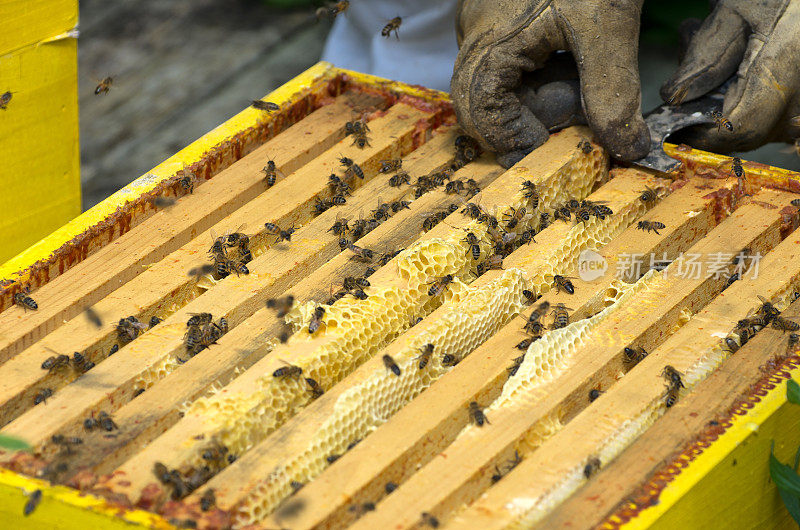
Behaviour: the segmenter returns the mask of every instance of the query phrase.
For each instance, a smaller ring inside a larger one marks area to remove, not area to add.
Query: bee
[[[490,423],[486,417],[483,411],[479,405],[476,401],[470,402],[468,407],[470,416],[472,422],[476,424],[477,426],[482,427],[485,423],[488,424]]]
[[[385,266],[404,249],[400,249],[393,252],[387,252],[383,254],[378,261],[379,266]]]
[[[382,173],[388,173],[400,170],[402,166],[402,159],[393,159],[385,160],[381,161],[381,167],[379,171]]]
[[[730,132],[734,132],[734,128],[731,122],[720,112],[715,110],[710,112],[709,115],[714,121],[715,125],[717,125],[718,131],[719,132],[723,126]]]
[[[790,204],[793,206],[800,208],[800,199],[794,199],[790,201]]]
[[[667,408],[672,407],[676,403],[679,396],[679,387],[673,386],[669,386],[666,391],[664,397],[664,402]]]
[[[109,76],[101,80],[96,87],[94,91],[94,95],[107,94],[110,90],[111,86],[113,83],[113,77]]]
[[[591,402],[595,401],[603,392],[598,389],[591,389],[588,395],[590,403]]]
[[[28,516],[33,513],[42,500],[43,495],[42,490],[36,488],[29,496],[23,509],[23,515]]]
[[[198,267],[194,267],[188,271],[188,275],[195,277],[198,279],[203,276],[209,274],[213,273],[215,269],[213,265],[209,264],[205,264]]]
[[[526,323],[523,327],[523,331],[535,337],[539,337],[543,334],[545,329],[543,324],[540,321],[529,318]],[[531,315],[532,318],[536,313],[535,311]]]
[[[783,318],[779,316],[774,316],[771,323],[773,328],[780,330],[784,332],[788,331],[793,332],[800,330],[800,324]]]
[[[38,305],[34,299],[29,296],[27,288],[25,292],[21,292],[15,293],[13,298],[16,305],[18,305],[22,307],[25,312],[29,309],[34,310],[38,310]]]
[[[646,186],[644,191],[640,193],[639,199],[644,203],[649,206],[657,200],[658,196],[656,190],[647,186]]]
[[[396,213],[403,209],[409,209],[410,211],[410,206],[411,202],[403,200],[397,200],[390,203],[390,207],[392,211],[392,213]]]
[[[681,83],[675,90],[670,97],[667,102],[671,106],[677,106],[682,104],[688,94],[689,87],[688,83]]]
[[[519,368],[523,362],[525,357],[525,354],[519,356],[512,360],[512,364],[507,370],[508,374],[509,372],[509,377],[513,377],[517,372]]]
[[[156,316],[152,316],[150,320],[149,321],[149,326],[150,328],[154,327],[163,321],[162,319]]]
[[[543,230],[549,226],[550,222],[550,216],[547,212],[543,212],[540,214],[540,218],[539,231]]]
[[[202,327],[195,325],[189,327],[186,332],[184,336],[185,346],[187,350],[192,352],[197,351],[202,344],[203,336]]]
[[[655,221],[647,221],[643,220],[638,222],[637,229],[648,232],[652,231],[659,235],[658,230],[665,228],[666,225],[663,223]]]
[[[97,424],[105,431],[109,432],[118,428],[117,424],[113,420],[109,414],[103,411],[98,414]]]
[[[450,354],[443,354],[441,362],[443,366],[453,366],[457,365],[460,361],[460,359],[454,355]]]
[[[593,211],[586,207],[582,207],[575,211],[575,220],[576,224],[579,222],[587,223],[590,219]]]
[[[398,31],[400,26],[402,22],[402,18],[398,16],[391,19],[382,29],[380,34],[384,37],[389,37],[393,31],[397,39],[399,39],[399,35]]]
[[[535,302],[537,299],[536,293],[534,291],[527,289],[523,289],[521,293],[523,297],[525,305],[529,305]]]
[[[276,183],[277,179],[277,169],[274,160],[268,160],[267,165],[263,168],[262,168],[261,172],[264,173],[268,188],[271,187]]]
[[[350,242],[347,247],[347,248],[354,253],[354,258],[363,261],[372,261],[374,257],[374,252],[369,249],[360,247]]]
[[[554,220],[562,220],[566,222],[570,222],[572,213],[570,209],[566,206],[563,205],[555,208],[553,216]]]
[[[340,164],[345,167],[345,175],[354,175],[363,181],[364,177],[365,179],[363,171],[359,165],[355,163],[352,159],[345,157],[340,157],[339,160]]]
[[[350,291],[357,289],[361,287],[368,287],[370,284],[366,279],[349,276],[344,278],[342,286],[345,290]]]
[[[730,353],[735,353],[739,350],[740,346],[739,345],[733,337],[728,336],[724,340],[725,347],[726,347]]]
[[[401,369],[396,363],[390,355],[384,354],[382,358],[385,367],[391,371],[395,375],[399,377],[401,374]]]
[[[119,346],[118,344],[114,344],[110,349],[108,355],[109,357],[118,351],[119,351]]]
[[[552,312],[553,314],[553,321],[551,329],[557,329],[566,327],[569,323],[569,319],[568,310],[563,303],[558,303],[554,308]]]
[[[191,194],[193,192],[194,186],[196,182],[196,177],[193,172],[188,172],[184,169],[183,175],[178,181],[179,185],[186,191]]]
[[[7,110],[7,106],[11,100],[13,92],[7,91],[2,94],[0,94],[0,110]]]
[[[441,217],[439,213],[435,213],[426,217],[423,221],[422,228],[425,232],[432,230],[436,225],[442,221]]]
[[[533,229],[529,229],[524,231],[519,235],[518,242],[519,245],[528,244],[532,242],[536,243],[535,238],[536,231]]]
[[[188,319],[187,323],[187,327],[200,326],[211,323],[213,319],[213,315],[211,313],[203,312],[201,313],[190,313],[192,316]]]
[[[646,357],[648,353],[644,348],[640,347],[625,347],[623,351],[623,359],[625,364],[630,365],[634,365],[638,363]]]
[[[46,359],[42,362],[41,367],[43,370],[47,370],[51,373],[55,373],[60,369],[68,367],[70,364],[70,356],[62,354],[57,354],[59,355],[52,356]]]
[[[459,180],[454,180],[447,183],[445,187],[445,194],[457,194],[463,192],[465,188],[463,181]]]
[[[327,231],[329,232],[333,232],[335,236],[341,236],[345,235],[349,228],[348,224],[349,220],[348,218],[342,218],[337,214],[335,222]]]
[[[781,313],[767,300],[758,294],[758,298],[761,300],[762,304],[758,310],[756,314],[762,315],[765,319],[766,323],[769,323],[772,319]]]
[[[739,179],[745,179],[745,173],[743,168],[741,159],[737,157],[733,157],[731,161],[731,172]]]
[[[316,380],[312,378],[306,377],[305,380],[306,384],[307,384],[312,395],[312,399],[315,399],[319,397],[324,394],[324,390],[322,388]]]
[[[322,306],[317,306],[315,309],[311,319],[309,323],[308,330],[309,334],[314,334],[318,330],[322,323],[322,317],[324,316],[325,310]]]
[[[477,205],[473,203],[467,203],[460,213],[474,220],[479,219],[484,213],[482,209]]]
[[[544,301],[539,304],[536,309],[533,310],[527,321],[538,321],[546,315],[550,309],[550,302]]]
[[[51,441],[53,444],[58,446],[68,454],[72,454],[72,446],[79,445],[83,444],[83,439],[76,437],[67,437],[63,435],[51,435]]]
[[[419,360],[418,366],[420,370],[425,368],[429,362],[434,350],[434,344],[429,343],[419,349],[420,355],[415,358],[415,360]]]
[[[506,225],[508,229],[513,229],[517,226],[519,222],[523,220],[526,214],[526,207],[521,207],[518,209],[511,207],[509,207],[510,213],[508,212],[503,215],[508,218]]]
[[[585,154],[589,154],[593,151],[593,147],[591,143],[586,139],[584,138],[578,143],[577,147]]]
[[[666,379],[671,387],[681,388],[685,388],[685,387],[682,381],[682,374],[670,365],[666,365],[662,371],[661,376]]]
[[[200,501],[201,510],[205,512],[209,511],[216,504],[216,500],[215,493],[213,488],[208,488],[203,494]]]
[[[800,340],[800,336],[796,333],[790,333],[787,343],[787,352],[790,352],[795,349],[795,348]]]
[[[369,139],[365,132],[361,132],[354,135],[354,139],[351,145],[355,145],[361,149],[367,147],[371,147],[371,144],[369,143]]]
[[[454,279],[452,274],[447,274],[431,283],[428,291],[428,295],[432,297],[440,295],[448,286]]]
[[[520,342],[514,347],[520,350],[527,350],[528,347],[533,343],[536,338],[534,337],[528,337]]]
[[[592,476],[600,469],[601,465],[600,459],[595,456],[591,456],[587,461],[584,467],[583,473],[585,478],[588,479]]]
[[[77,372],[82,373],[86,372],[95,366],[95,363],[87,360],[84,355],[78,352],[74,352],[71,361],[72,366]]]
[[[438,528],[440,524],[437,518],[431,514],[427,512],[421,512],[421,522],[422,526],[428,526],[432,528]]]
[[[272,374],[274,378],[278,378],[285,379],[292,377],[298,377],[302,375],[302,368],[298,366],[290,364],[285,361],[282,361],[286,366],[276,369]]]
[[[317,197],[315,198],[314,213],[315,215],[319,215],[330,209],[333,205],[332,201],[325,199],[321,199]]]
[[[532,209],[536,209],[538,206],[540,201],[540,197],[535,183],[529,180],[527,180],[522,183],[522,191],[525,198],[529,200]]]
[[[574,287],[570,279],[572,277],[568,277],[560,275],[554,275],[554,286],[557,293],[561,292],[562,290],[571,295],[574,294]]]
[[[463,240],[469,245],[468,255],[471,252],[473,260],[478,260],[481,254],[481,250],[478,237],[472,232],[467,232],[467,234]]]
[[[350,4],[349,0],[342,0],[337,2],[330,7],[329,8],[329,12],[331,16],[335,16],[342,13],[348,9]]]
[[[398,187],[404,184],[410,184],[410,176],[407,172],[403,171],[399,171],[389,179],[389,185],[393,187]]]
[[[365,279],[375,273],[377,269],[373,267],[367,267],[364,272],[363,276]]]
[[[345,131],[345,136],[348,136],[364,132],[369,132],[370,130],[366,122],[359,120],[358,121],[346,122],[344,127]]]
[[[269,113],[279,110],[280,106],[272,102],[265,101],[261,100],[252,100],[250,105],[259,110],[267,111]]]
[[[264,226],[267,234],[272,235],[277,235],[276,243],[283,241],[291,241],[292,234],[297,230],[293,226],[288,229],[284,230],[277,225],[268,221]]]
[[[270,299],[266,301],[266,307],[272,309],[276,309],[277,317],[280,318],[284,317],[291,309],[294,303],[294,297],[291,295],[287,295],[286,297],[274,299]]]
[[[489,256],[485,261],[478,265],[477,270],[478,276],[482,275],[489,270],[503,270],[503,259],[502,255],[498,254],[494,254]]]
[[[37,405],[43,402],[46,403],[47,398],[51,398],[54,393],[53,389],[47,388],[43,388],[37,392],[34,397],[34,405]]]
[[[605,205],[601,204],[592,204],[592,214],[604,221],[606,216],[609,216],[613,214],[613,210],[609,207]]]
[[[388,203],[380,203],[377,208],[371,212],[373,218],[379,221],[383,221],[388,220],[390,216],[389,213],[391,209],[391,205]],[[378,200],[380,201],[380,197]]]
[[[138,337],[140,333],[147,329],[146,325],[138,321],[137,317],[131,316],[119,320],[115,327],[118,335],[119,339],[125,342],[129,342]]]

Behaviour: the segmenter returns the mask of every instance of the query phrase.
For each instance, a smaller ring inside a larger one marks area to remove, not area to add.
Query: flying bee
[[[213,488],[208,488],[203,494],[200,501],[201,510],[205,512],[209,511],[216,504],[216,500],[215,493]]]
[[[465,188],[463,181],[459,180],[454,180],[448,182],[445,187],[445,194],[457,194],[463,192]]]
[[[578,143],[577,147],[585,154],[589,154],[593,151],[593,147],[592,144],[587,140],[589,139],[584,138]]]
[[[477,426],[482,427],[485,423],[488,424],[490,423],[486,417],[483,411],[479,405],[476,401],[470,402],[468,407],[470,416],[472,422],[476,424]]]
[[[348,9],[350,4],[349,0],[341,0],[329,7],[329,11],[330,15],[334,17],[339,14],[344,12]]]
[[[734,128],[731,122],[720,112],[715,110],[710,112],[709,115],[714,121],[715,125],[717,125],[718,131],[719,132],[723,126],[730,132],[734,132]]]
[[[637,229],[648,232],[652,231],[659,235],[658,230],[665,228],[666,226],[665,224],[660,222],[654,221],[650,221],[642,220],[637,223]]]
[[[379,171],[382,173],[388,173],[400,170],[402,166],[402,159],[393,159],[385,160],[381,161],[381,166]]]
[[[42,500],[43,495],[42,490],[36,488],[29,496],[23,509],[23,515],[28,516],[33,513]]]
[[[111,86],[113,83],[113,77],[109,76],[101,80],[100,80],[95,89],[94,92],[95,95],[106,94],[110,91]]]
[[[741,159],[737,157],[733,157],[731,160],[731,172],[738,178],[736,179],[745,180],[745,172],[742,163]]]
[[[47,388],[42,388],[35,394],[33,402],[34,402],[34,406],[44,402],[46,405],[46,399],[51,397],[54,393],[53,389]]]
[[[13,93],[9,91],[7,91],[2,94],[0,94],[0,110],[7,110],[7,106],[11,100],[12,98]]]
[[[600,459],[595,456],[591,456],[587,461],[584,467],[583,473],[585,478],[588,479],[592,477],[601,467],[601,463]]]
[[[354,253],[354,258],[363,261],[369,262],[373,260],[374,256],[374,252],[369,249],[360,247],[350,242],[347,248]]]
[[[324,390],[322,388],[316,380],[312,378],[306,377],[305,380],[306,384],[307,384],[312,395],[312,399],[316,399],[324,394]]]
[[[410,184],[410,176],[407,172],[403,171],[399,171],[389,179],[389,185],[393,187],[398,187],[404,184]]]
[[[325,310],[322,306],[317,306],[315,309],[311,319],[309,323],[308,330],[309,334],[314,334],[318,330],[322,323],[322,317],[324,316]]]
[[[473,260],[477,260],[480,258],[481,250],[478,237],[472,232],[467,232],[467,235],[461,240],[466,242],[469,248],[467,253],[471,253]]]
[[[670,365],[666,365],[662,371],[661,376],[667,380],[670,386],[678,388],[685,388],[685,387],[682,381],[682,374]]]
[[[538,321],[544,317],[548,313],[550,309],[550,302],[546,301],[543,301],[534,309],[528,318],[529,321]]]
[[[452,274],[448,274],[441,277],[430,283],[430,287],[428,291],[428,295],[432,297],[437,296],[444,292],[444,291],[453,280],[454,278]]]
[[[508,218],[506,225],[508,229],[513,229],[517,226],[519,222],[523,220],[526,214],[526,207],[521,207],[518,209],[511,207],[509,207],[510,212],[506,212],[503,216]]]
[[[278,175],[277,176],[278,171],[275,164],[274,160],[268,160],[267,164],[261,171],[265,176],[266,182],[268,187],[272,187],[276,183]]]
[[[780,330],[784,332],[788,331],[793,332],[800,330],[800,324],[783,318],[779,316],[774,316],[771,323],[773,328]]]
[[[203,276],[213,273],[215,269],[213,265],[209,264],[205,264],[198,267],[194,267],[188,271],[188,275],[194,277],[199,280]]]
[[[15,293],[13,298],[16,305],[19,305],[25,312],[29,309],[34,310],[38,310],[38,305],[34,299],[29,296],[27,288],[25,292],[21,292]]]
[[[274,378],[278,378],[285,379],[292,377],[298,377],[302,375],[302,368],[298,366],[290,364],[285,361],[281,361],[286,365],[275,370],[272,374]]]
[[[418,366],[420,370],[425,368],[429,362],[434,350],[434,344],[429,343],[419,349],[420,355],[415,358],[415,360],[419,360]]]
[[[558,303],[553,309],[553,322],[550,329],[557,329],[566,327],[569,323],[569,317],[568,310],[563,303]]]
[[[342,236],[346,234],[349,229],[348,223],[350,219],[341,217],[337,214],[335,222],[327,232],[333,232],[335,236]]]
[[[637,364],[647,356],[648,352],[644,348],[640,347],[625,347],[623,351],[623,362],[627,365],[631,366]]]
[[[60,435],[51,435],[51,442],[59,447],[68,454],[72,454],[72,447],[74,446],[83,444],[83,439],[76,437],[68,437],[64,435],[58,434]]]
[[[553,283],[557,293],[561,292],[562,290],[568,294],[572,295],[575,291],[572,282],[570,281],[570,277],[559,275],[554,275]]]
[[[276,311],[278,318],[284,318],[288,312],[292,310],[292,306],[294,305],[294,296],[290,295],[287,295],[282,298],[272,298],[267,301],[267,307]]]
[[[644,191],[640,193],[639,199],[644,203],[649,206],[657,200],[658,196],[657,192],[652,188],[646,186]]]
[[[400,26],[402,22],[402,18],[398,16],[391,19],[382,29],[380,34],[384,37],[389,37],[393,31],[397,39],[399,39],[399,35],[398,31]]]
[[[269,113],[279,110],[280,106],[272,102],[265,101],[261,100],[251,100],[251,106],[259,110],[265,111]]]
[[[395,375],[399,377],[401,374],[401,370],[391,356],[385,353],[382,358],[385,367],[391,371]]]

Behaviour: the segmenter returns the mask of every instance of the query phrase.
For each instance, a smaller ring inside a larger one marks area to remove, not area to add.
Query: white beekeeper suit
[[[325,44],[322,59],[340,67],[412,84],[417,84],[448,92],[454,64],[458,50],[455,33],[455,20],[456,0],[352,0],[349,8],[345,13],[338,15]],[[388,38],[381,36],[381,30],[387,22],[397,16],[403,17],[399,31],[399,41],[393,34]]]

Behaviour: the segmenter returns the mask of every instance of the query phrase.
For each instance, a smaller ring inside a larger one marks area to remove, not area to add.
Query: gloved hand
[[[721,152],[749,150],[771,141],[782,140],[789,141],[792,131],[796,137],[800,129],[791,125],[790,119],[800,113],[798,94],[800,87],[800,0],[718,0],[710,14],[693,36],[687,52],[675,74],[662,86],[661,94],[666,102],[675,94],[685,94],[684,101],[704,95],[720,85],[736,72],[736,77],[725,94],[723,114],[733,124],[733,132],[714,126],[694,127],[681,134],[681,140],[695,147]]]
[[[616,157],[628,160],[642,158],[649,150],[649,131],[641,116],[641,98],[637,59],[640,18],[642,0],[460,0],[457,21],[459,51],[451,84],[451,93],[459,123],[466,132],[480,141],[483,147],[497,152],[500,164],[509,167],[547,140],[549,123],[543,123],[541,113],[546,111],[549,105],[539,103],[533,110],[521,102],[520,92],[523,74],[536,76],[554,51],[570,50],[576,62],[580,81],[580,98],[586,120],[600,141]],[[569,88],[568,83],[561,87],[549,87],[555,92],[566,94]],[[564,103],[554,100],[552,105],[559,106]]]

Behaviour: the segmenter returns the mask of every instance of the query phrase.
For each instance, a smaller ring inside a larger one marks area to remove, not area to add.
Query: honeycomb
[[[369,297],[363,300],[346,297],[325,308],[321,327],[312,337],[306,330],[318,302],[310,301],[294,309],[286,318],[296,329],[288,344],[277,348],[271,356],[302,367],[304,376],[315,378],[323,388],[330,388],[407,329],[412,319],[427,315],[443,303],[456,299],[473,277],[473,264],[467,243],[463,241],[465,230],[472,230],[478,238],[482,254],[486,253],[492,243],[485,227],[476,221],[463,222],[463,217],[457,213],[449,217],[432,232],[431,237],[415,242],[369,279],[373,286],[366,289]],[[185,413],[203,418],[204,431],[227,446],[232,453],[240,454],[262,440],[308,403],[310,396],[301,380],[275,380],[270,371],[259,376],[254,386],[246,391],[220,393],[196,400]],[[544,177],[530,177],[524,167],[516,167],[500,177],[473,200],[494,206],[484,208],[501,217],[512,208],[519,208],[526,200],[520,190],[521,180],[532,178],[542,191],[539,209],[529,213],[519,227],[520,231],[538,222],[540,212],[569,197],[584,198],[605,171],[607,162],[601,150],[595,149],[588,155],[578,150],[566,164]],[[428,297],[429,284],[448,273],[455,279],[441,296]],[[606,225],[587,223],[586,229],[571,230],[576,234],[598,234],[607,230]],[[300,356],[291,350],[305,340],[318,345]],[[580,248],[579,235],[573,235],[570,241],[574,248]],[[550,258],[556,259],[570,253],[561,251]],[[192,465],[201,463],[199,454],[195,454]],[[605,221],[615,226],[622,220]],[[572,263],[578,258],[569,254]],[[508,193],[509,185],[516,191]]]
[[[351,387],[340,395],[327,419],[309,440],[307,447],[292,447],[297,453],[256,486],[237,511],[236,522],[242,525],[254,523],[269,514],[281,500],[292,492],[291,481],[306,482],[318,476],[328,465],[326,457],[331,454],[342,454],[354,439],[361,439],[384,423],[405,404],[452,368],[442,364],[442,351],[460,358],[466,355],[502,327],[523,305],[522,291],[525,287],[524,273],[518,269],[508,269],[493,281],[480,287],[463,287],[462,294],[450,300],[433,322],[422,330],[403,340],[402,348],[393,351],[392,357],[402,372],[398,378],[377,361],[371,365],[373,370],[368,378],[356,386]],[[422,347],[430,343],[435,345],[434,353],[425,369],[419,369],[417,357]]]

